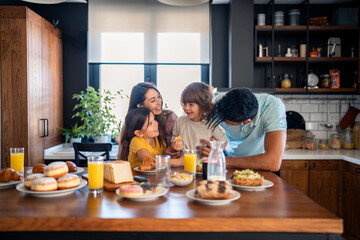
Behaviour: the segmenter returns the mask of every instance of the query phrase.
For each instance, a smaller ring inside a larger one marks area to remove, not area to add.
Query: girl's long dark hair
[[[161,95],[156,86],[151,83],[145,82],[141,82],[134,86],[132,89],[130,97],[129,104],[128,112],[129,112],[134,109],[138,108],[138,104],[144,106],[144,102],[146,99],[145,95],[149,89],[152,89],[159,93],[160,97]],[[159,134],[158,138],[160,146],[163,146],[166,139],[165,137],[166,131],[166,120],[167,116],[172,112],[166,110],[162,110],[162,113],[159,115],[155,115],[155,120],[158,122]],[[125,123],[127,126],[127,123],[125,119]],[[162,109],[163,101],[162,103],[161,107]]]
[[[134,132],[137,130],[142,130],[143,127],[146,121],[146,120],[150,119],[150,116],[151,112],[148,108],[142,107],[140,108],[136,108],[132,110],[130,110],[126,116],[125,121],[126,125],[124,133],[122,136],[121,143],[122,146],[121,159],[128,160],[130,142],[135,135]]]

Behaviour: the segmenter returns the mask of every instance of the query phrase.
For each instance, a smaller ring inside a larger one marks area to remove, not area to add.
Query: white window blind
[[[89,62],[94,63],[104,63],[108,62],[119,63],[209,63],[209,5],[208,3],[197,6],[189,7],[178,7],[163,4],[155,0],[89,0]],[[186,41],[177,41],[176,36],[188,37]],[[167,55],[159,51],[169,51],[168,57],[159,57]],[[194,57],[194,49],[197,49],[199,57]],[[164,46],[169,46],[158,49],[159,43]]]

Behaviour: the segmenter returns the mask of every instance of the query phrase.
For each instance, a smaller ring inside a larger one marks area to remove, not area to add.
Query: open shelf
[[[310,57],[309,56],[308,61],[313,63],[314,62],[354,62],[358,61],[358,58],[356,57]],[[306,62],[306,58],[296,57],[274,57],[274,61],[277,62]],[[256,60],[258,62],[270,62],[272,61],[272,57],[257,57]]]
[[[308,92],[309,93],[356,93],[357,91],[357,89],[353,88],[340,88],[336,89],[330,88],[322,88],[310,89],[309,87]],[[307,89],[303,88],[277,88],[275,89],[276,93],[305,93]]]
[[[353,30],[357,30],[359,29],[358,26],[309,26],[309,31],[342,31]],[[293,26],[285,25],[283,26],[274,26],[274,31],[305,31],[307,30],[307,26]],[[255,26],[255,30],[260,31],[271,31],[272,29],[272,25],[266,25],[264,26]]]

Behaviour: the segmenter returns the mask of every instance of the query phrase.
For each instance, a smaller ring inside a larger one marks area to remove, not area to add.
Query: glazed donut
[[[121,185],[119,189],[121,195],[125,196],[126,197],[139,197],[143,195],[143,189],[138,185]]]
[[[36,174],[32,174],[26,177],[24,182],[24,186],[29,189],[31,189],[32,182],[37,179],[44,177],[45,175],[41,173],[34,173]]]
[[[40,178],[33,181],[31,186],[31,190],[36,191],[42,192],[53,191],[57,190],[57,182],[55,178],[49,177],[42,177],[44,178]]]
[[[33,173],[44,173],[44,168],[45,170],[46,166],[45,164],[37,164],[33,167],[32,172]]]
[[[53,162],[51,163],[44,169],[44,173],[46,177],[50,177],[57,178],[61,177],[68,173],[68,168],[65,162],[63,162],[57,161],[59,162]]]
[[[78,176],[74,174],[67,174],[57,179],[57,186],[59,190],[63,189],[67,189],[76,187],[80,185],[80,180]]]
[[[65,163],[67,164],[69,171],[69,173],[76,172],[77,172],[77,168],[76,164],[70,161],[66,161]]]

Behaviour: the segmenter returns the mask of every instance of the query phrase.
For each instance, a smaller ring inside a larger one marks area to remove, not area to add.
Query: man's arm
[[[226,157],[226,163],[227,167],[234,168],[254,169],[261,170],[278,171],[281,165],[283,153],[285,148],[286,140],[286,132],[287,131],[283,130],[268,132],[265,135],[264,145],[265,153],[251,156],[241,157]],[[210,143],[206,141],[202,141],[208,145],[208,147],[199,147],[201,154],[209,155],[210,149]]]

